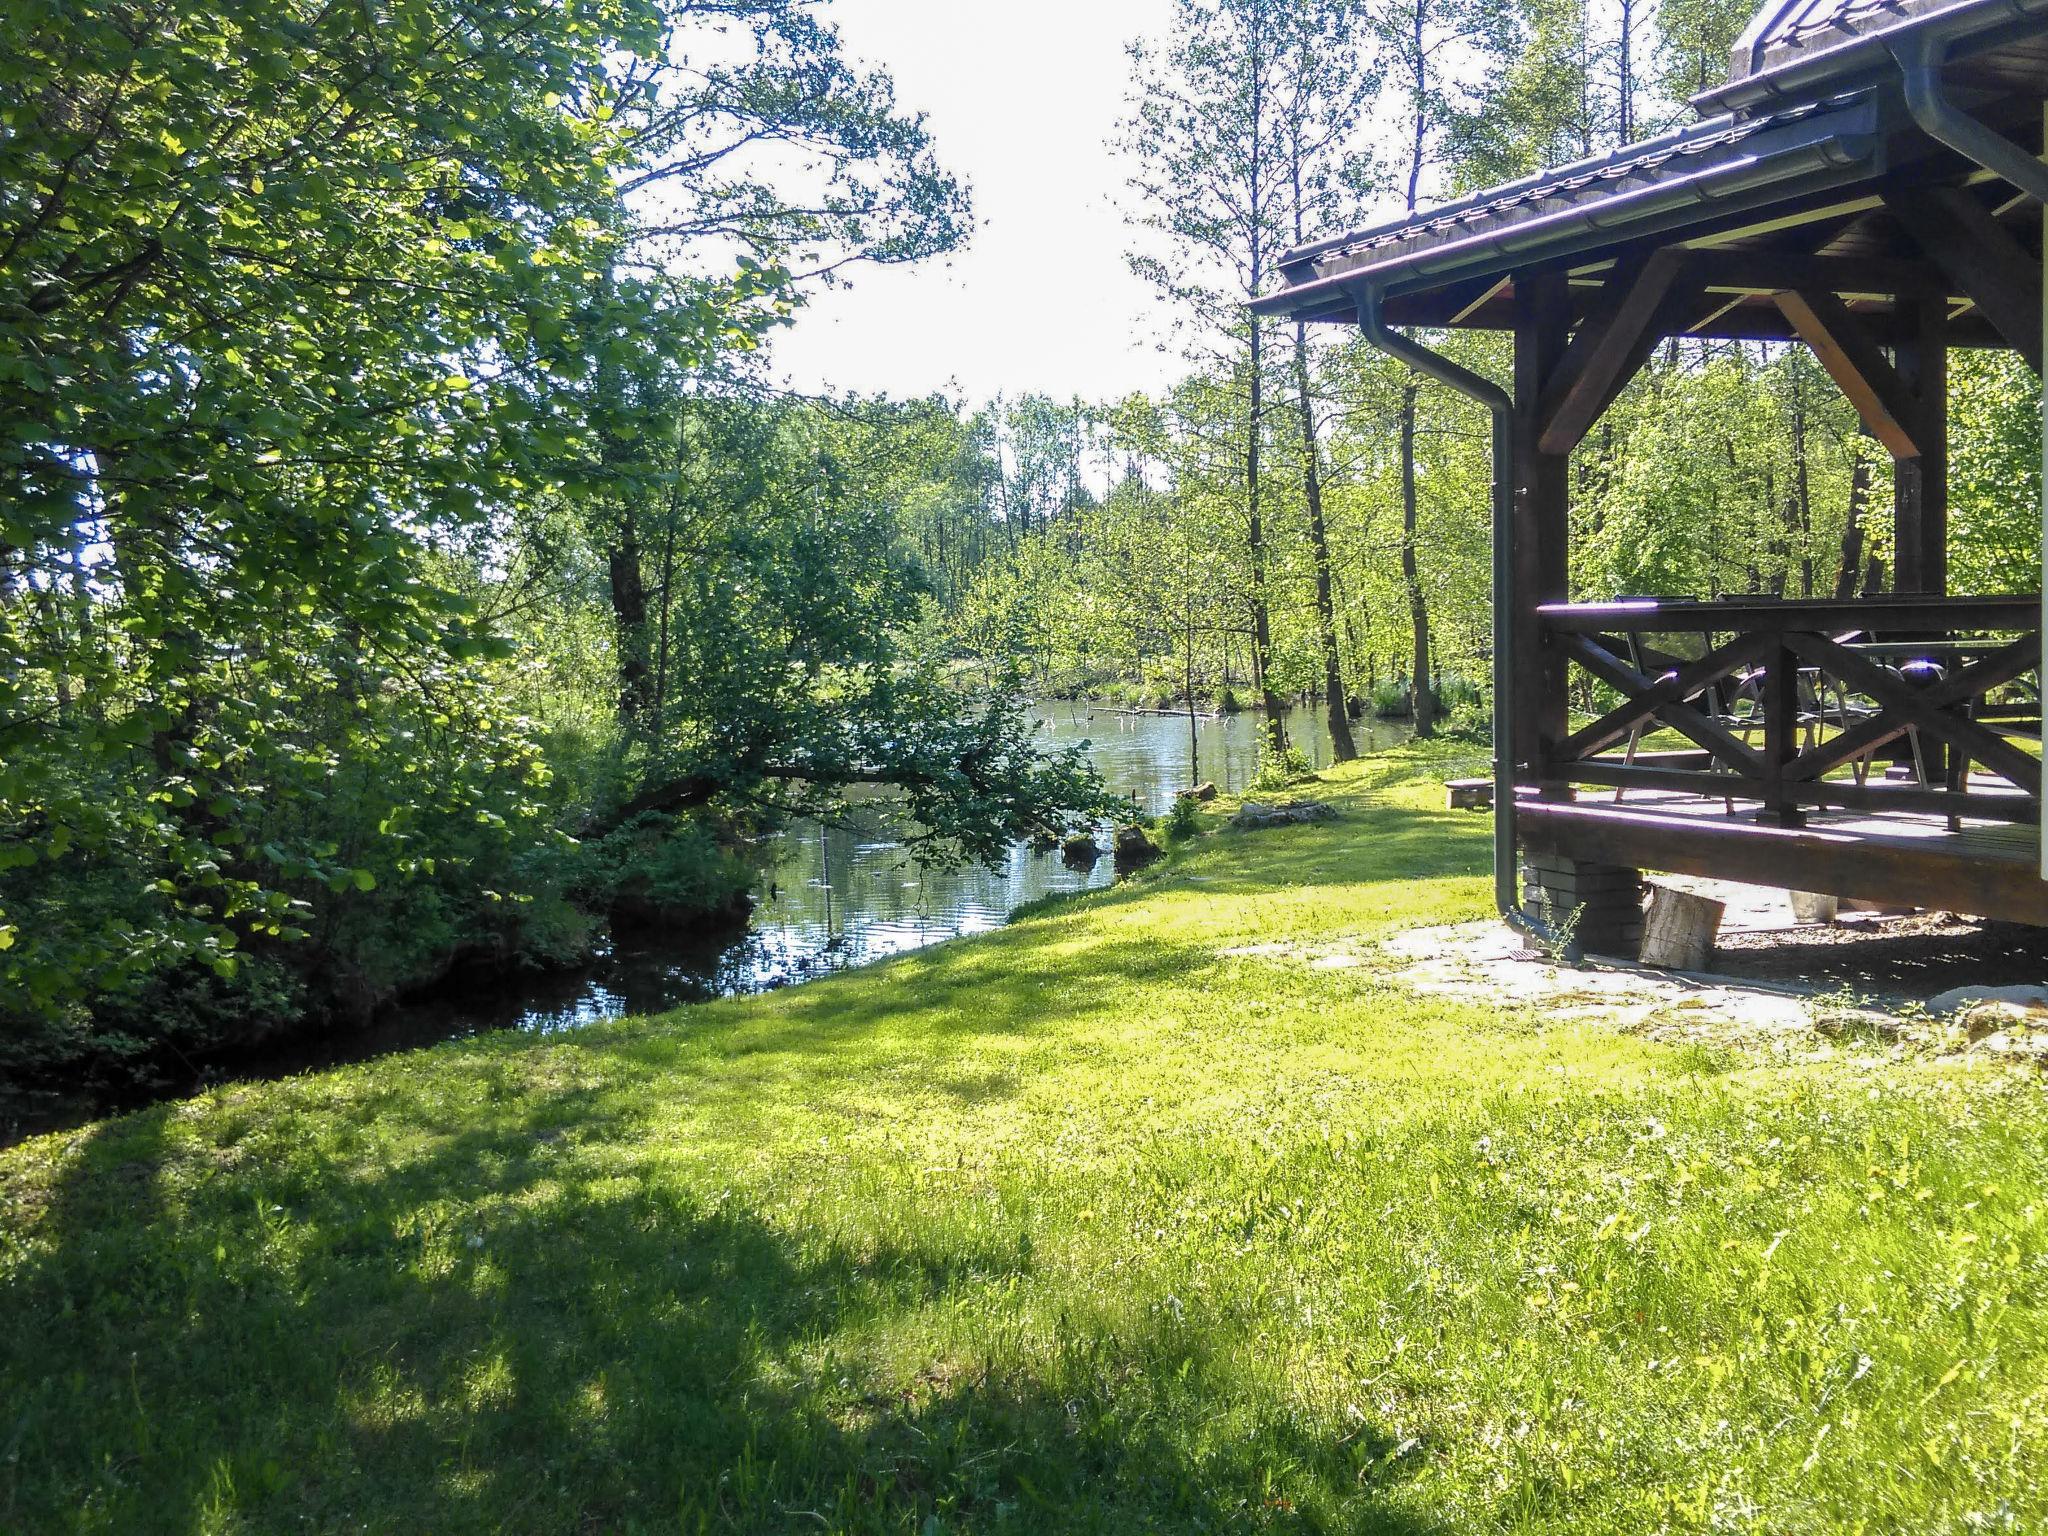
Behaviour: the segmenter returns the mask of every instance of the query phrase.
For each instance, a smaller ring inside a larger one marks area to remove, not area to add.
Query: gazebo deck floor
[[[2048,883],[2041,876],[2038,826],[1965,818],[1957,829],[1939,814],[1811,810],[1803,826],[1786,827],[1756,819],[1759,805],[1736,798],[1732,816],[1721,801],[1687,793],[1635,790],[1617,805],[1610,791],[1589,791],[1578,801],[1541,800],[1526,788],[1516,798],[1523,842],[1532,849],[1590,861],[1942,910],[2048,927]]]

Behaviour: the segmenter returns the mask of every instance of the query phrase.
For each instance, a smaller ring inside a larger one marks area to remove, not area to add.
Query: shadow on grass
[[[172,1142],[173,1109],[157,1109],[82,1135],[29,1226],[7,1301],[14,1325],[0,1344],[0,1529],[215,1529],[840,1531],[1333,1529],[1419,1532],[1389,1508],[1405,1464],[1371,1431],[1320,1432],[1239,1386],[1199,1333],[1168,1316],[1114,1333],[1067,1326],[1025,1353],[920,1343],[958,1306],[1009,1316],[1037,1278],[1028,1235],[858,1238],[777,1226],[773,1210],[685,1190],[622,1139],[631,1128],[600,1092],[539,1115],[513,1107],[448,1136],[427,1125],[418,1151],[374,1172],[343,1154],[322,1169],[279,1169],[266,1160],[208,1173],[206,1148]]]
[[[1208,839],[1161,872],[997,934],[772,997],[552,1042],[496,1038],[104,1122],[73,1137],[45,1175],[0,1172],[8,1327],[0,1330],[0,1529],[743,1530],[1422,1530],[1395,1509],[1409,1465],[1366,1425],[1315,1425],[1212,1355],[1216,1342],[1162,1313],[1135,1325],[1052,1324],[1057,1278],[1036,1271],[1029,1233],[975,1222],[922,1231],[857,1207],[829,1231],[741,1194],[696,1192],[664,1160],[685,1136],[690,1156],[802,1157],[771,1128],[779,1104],[820,1104],[897,1078],[974,1110],[1022,1092],[1031,1074],[1011,1043],[1054,1051],[1149,984],[1217,985],[1224,967],[1207,935],[1177,940],[1152,924],[1078,923],[1186,891],[1254,896],[1461,876],[1483,865],[1484,826],[1466,819],[1348,804],[1338,824]],[[1010,1330],[1008,1348],[956,1343]],[[676,1116],[677,1092],[705,1111]]]

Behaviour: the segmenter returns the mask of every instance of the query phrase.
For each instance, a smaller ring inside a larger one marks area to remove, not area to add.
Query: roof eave
[[[1255,315],[1288,317],[1325,311],[1368,284],[1386,292],[1401,292],[1512,271],[1536,261],[1564,257],[1654,231],[1690,209],[1714,204],[1734,210],[1746,201],[1785,197],[1801,180],[1838,179],[1845,168],[1878,173],[1883,146],[1874,102],[1867,99],[1802,120],[1799,133],[1677,177],[1653,181],[1619,194],[1607,191],[1530,219],[1512,220],[1453,239],[1408,244],[1262,297],[1251,305]]]
[[[1880,29],[1857,33],[1829,47],[1799,50],[1775,64],[1692,97],[1691,104],[1700,114],[1749,112],[1828,92],[1857,88],[1894,72],[1891,45],[1907,36],[1922,35],[1951,46],[1966,41],[1989,43],[2003,30],[2035,24],[2048,12],[2048,0],[1979,0],[1895,22]]]

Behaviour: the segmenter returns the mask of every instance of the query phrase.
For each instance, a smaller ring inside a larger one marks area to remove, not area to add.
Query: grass
[[[1971,1060],[1895,1055],[1852,1041],[1805,1065],[1662,1045],[1608,1027],[1408,995],[1372,962],[1344,970],[1256,956],[1485,911],[1486,818],[1441,809],[1421,747],[1356,765],[1316,790],[1347,810],[1338,824],[1200,839],[1149,878],[1041,910],[1007,930],[785,992],[547,1040],[501,1036],[160,1108],[0,1152],[0,1531],[1100,1531],[2028,1531],[2048,1525],[2048,1143],[2040,1082]]]

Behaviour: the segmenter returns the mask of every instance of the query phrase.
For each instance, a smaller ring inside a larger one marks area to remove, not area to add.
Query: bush
[[[1255,771],[1249,787],[1255,791],[1272,792],[1284,789],[1311,776],[1312,770],[1307,760],[1299,750],[1290,745],[1275,752],[1269,744],[1262,744]]]
[[[1453,715],[1462,707],[1479,705],[1482,701],[1482,690],[1479,685],[1461,675],[1453,674],[1438,678],[1435,694],[1438,715]]]
[[[1373,714],[1380,719],[1409,718],[1412,714],[1412,699],[1410,691],[1405,684],[1389,680],[1375,683],[1370,691],[1369,699]]]
[[[578,904],[628,922],[710,923],[744,916],[749,909],[757,871],[704,823],[651,813],[634,819],[593,846],[572,890]]]
[[[295,974],[269,957],[244,955],[217,970],[189,961],[149,973],[130,985],[65,1010],[64,1016],[18,1031],[10,1019],[0,1031],[0,1120],[42,1104],[91,1103],[103,1096],[120,1103],[192,1078],[208,1057],[255,1048],[296,1028],[307,1005],[306,988]]]
[[[1475,698],[1454,706],[1442,722],[1441,732],[1444,736],[1481,743],[1490,743],[1493,738],[1493,723],[1491,709],[1483,702]]]
[[[1164,820],[1164,832],[1169,842],[1179,843],[1190,839],[1200,831],[1201,819],[1198,806],[1192,796],[1183,795],[1176,798],[1171,809]]]

